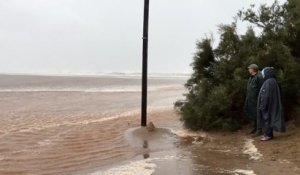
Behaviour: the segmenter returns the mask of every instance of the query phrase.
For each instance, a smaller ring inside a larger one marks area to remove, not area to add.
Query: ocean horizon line
[[[121,77],[138,77],[142,75],[142,73],[138,72],[100,72],[96,73],[90,72],[91,73],[85,72],[40,72],[0,72],[0,75],[7,75],[34,76],[68,76],[73,77],[71,76],[78,77],[95,77],[102,76]],[[150,78],[169,77],[179,77],[186,78],[190,76],[192,74],[188,73],[148,73],[148,77]]]

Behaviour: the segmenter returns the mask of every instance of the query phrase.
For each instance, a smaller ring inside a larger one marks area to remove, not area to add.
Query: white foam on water
[[[290,164],[292,163],[288,160],[284,159],[279,159],[279,163],[284,164]]]
[[[32,88],[28,88],[10,89],[0,89],[0,92],[137,92],[141,91],[139,87],[121,87],[103,88],[53,88],[49,87],[45,88],[34,87]],[[151,89],[150,90],[151,92]]]
[[[85,93],[91,92],[89,93],[96,92],[101,92],[105,93],[114,92],[141,92],[141,87],[139,86],[121,86],[117,87],[98,88],[94,88],[86,87],[88,88],[80,87],[69,88],[51,87],[42,87],[22,88],[4,89],[0,89],[0,92],[87,92]],[[172,90],[183,89],[183,86],[181,85],[162,85],[160,86],[149,86],[148,91],[155,91],[168,90]]]
[[[232,150],[228,149],[224,150],[220,150],[222,149],[218,150],[214,149],[215,152],[228,153],[232,152]]]
[[[250,159],[254,160],[258,160],[263,156],[258,150],[254,144],[253,142],[255,141],[252,139],[246,139],[245,142],[243,150],[243,153],[249,155],[250,157]]]
[[[54,124],[45,125],[37,127],[32,127],[25,129],[18,130],[18,132],[31,132],[37,130],[49,129],[62,126],[71,126],[86,125],[96,123],[101,123],[107,121],[109,121],[121,118],[128,117],[130,116],[139,114],[139,111],[137,110],[132,110],[134,111],[130,111],[115,115],[116,116],[107,117],[96,119],[84,120],[80,121],[66,122]]]
[[[141,79],[142,74],[139,72],[119,72],[121,73],[115,72],[117,73],[111,72],[95,72],[85,71],[81,72],[63,71],[44,71],[42,72],[26,72],[28,73],[22,72],[0,72],[0,74],[5,75],[16,75],[43,76],[56,76],[61,77],[59,76],[76,77],[102,77],[104,76],[122,78],[134,78]],[[149,73],[148,76],[150,78],[189,78],[191,74],[187,72],[183,72],[181,73]]]
[[[50,145],[52,143],[51,140],[47,139],[41,141],[40,142],[39,140],[38,145],[43,146]]]
[[[157,167],[157,166],[153,161],[157,160],[159,161],[176,159],[176,157],[174,156],[164,156],[166,157],[158,158],[151,158],[142,160],[134,161],[131,162],[127,164],[112,168],[107,170],[94,172],[88,175],[152,175]]]
[[[77,121],[66,122],[51,124],[45,124],[41,126],[32,127],[24,129],[17,130],[17,132],[32,132],[37,130],[41,130],[54,128],[64,126],[75,126],[86,125],[96,123],[102,123],[108,121],[124,118],[137,115],[140,114],[140,110],[138,109],[133,110],[129,111],[114,115],[110,117],[105,117],[97,119],[93,119]],[[170,106],[161,106],[159,107],[150,107],[148,111],[151,112],[158,112],[168,110],[173,108]],[[8,133],[10,133],[9,130]]]
[[[148,160],[143,160],[132,162],[129,163],[129,164],[109,169],[110,170],[95,172],[88,175],[150,175],[154,173],[155,172],[156,164],[152,163],[150,159],[146,159]]]
[[[200,145],[204,143],[203,139],[205,139],[210,138],[206,135],[208,134],[204,132],[198,132],[187,130],[183,129],[185,130],[178,130],[176,131],[171,129],[171,132],[177,136],[177,137],[186,138],[193,138],[192,144],[199,145],[200,143]]]
[[[172,131],[173,133],[179,137],[185,138],[188,137],[201,137],[206,138],[207,136],[207,134],[203,132],[197,132],[186,130],[179,130],[177,131]]]
[[[247,170],[237,169],[233,171],[234,175],[256,175],[253,170]]]

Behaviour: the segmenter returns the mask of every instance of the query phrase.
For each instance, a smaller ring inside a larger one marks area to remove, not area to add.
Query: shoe
[[[265,135],[259,140],[264,141],[268,141],[273,139],[273,137],[270,137]]]
[[[254,137],[262,136],[263,134],[262,130],[257,130],[253,136]]]

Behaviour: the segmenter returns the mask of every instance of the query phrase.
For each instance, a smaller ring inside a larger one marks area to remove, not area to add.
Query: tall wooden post
[[[148,76],[147,78],[148,70],[148,37],[149,19],[149,0],[144,0],[144,13],[143,32],[143,49],[142,76],[142,93],[141,118],[141,125],[142,127],[146,127],[147,125],[147,82]]]

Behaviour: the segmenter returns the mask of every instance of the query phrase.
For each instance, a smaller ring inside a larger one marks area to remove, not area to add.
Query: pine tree
[[[236,22],[229,25],[220,25],[219,29],[220,35],[220,42],[216,48],[213,48],[209,38],[204,39],[197,43],[197,50],[191,65],[194,72],[186,84],[188,91],[185,102],[179,109],[182,120],[187,128],[195,130],[210,130],[214,129],[231,130],[236,130],[241,126],[243,119],[243,109],[246,87],[247,77],[247,66],[252,63],[257,63],[260,67],[273,66],[277,72],[277,78],[281,89],[282,97],[287,118],[293,119],[300,115],[300,84],[299,77],[300,73],[299,40],[299,33],[300,29],[299,24],[299,1],[293,0],[289,0],[289,2],[281,5],[276,1],[271,6],[261,5],[257,11],[255,6],[251,6],[249,9],[238,12],[238,20],[249,22],[252,25],[243,36],[237,34]],[[262,32],[258,35],[254,32],[253,28],[260,28]],[[298,120],[300,124],[300,116]]]

